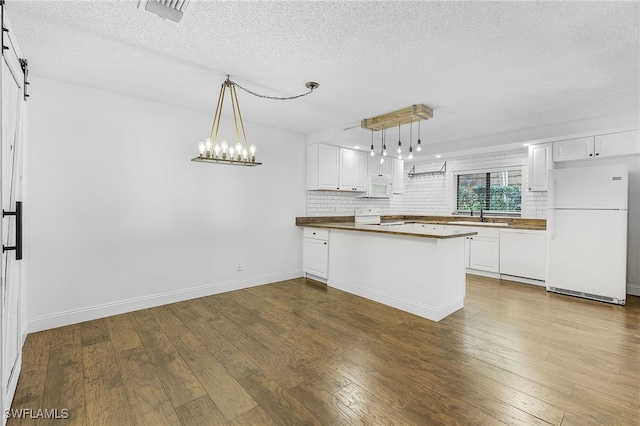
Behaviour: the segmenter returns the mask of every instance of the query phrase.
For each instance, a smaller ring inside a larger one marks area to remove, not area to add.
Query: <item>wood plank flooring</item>
[[[544,288],[468,275],[465,308],[436,323],[301,278],[115,316],[29,335],[24,347],[23,364],[12,409],[21,411],[27,418],[9,418],[9,425],[418,425],[640,425],[640,298],[631,296],[624,307],[547,293]],[[55,408],[59,417],[68,409],[67,419],[46,419]]]

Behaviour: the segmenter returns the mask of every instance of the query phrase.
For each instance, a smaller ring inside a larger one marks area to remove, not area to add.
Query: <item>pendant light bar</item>
[[[417,104],[406,108],[375,117],[365,119],[361,121],[361,128],[366,129],[370,129],[377,131],[393,126],[399,123],[401,125],[408,124],[413,120],[425,120],[433,118],[433,110],[423,104]]]

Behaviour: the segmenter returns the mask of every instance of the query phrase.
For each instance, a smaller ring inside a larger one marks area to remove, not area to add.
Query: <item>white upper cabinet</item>
[[[307,146],[307,190],[339,190],[339,162],[340,148],[335,146],[320,144]]]
[[[553,142],[553,162],[559,162],[590,159],[593,158],[605,158],[640,154],[640,142],[637,129],[633,131],[621,132]]]
[[[367,174],[371,176],[392,175],[392,170],[393,162],[391,158],[385,156],[385,161],[381,165],[379,155],[373,155],[375,156],[368,155],[368,169]]]
[[[553,162],[559,162],[581,160],[592,158],[594,155],[594,136],[553,142]]]
[[[595,140],[594,144],[595,156],[601,157],[611,157],[638,154],[640,154],[640,144],[639,131],[631,131],[627,132],[622,132],[595,136]]]
[[[365,191],[367,168],[367,153],[325,144],[315,144],[307,146],[307,189],[312,190],[357,191],[361,192]]]
[[[393,165],[393,194],[403,194],[404,165],[404,160],[396,159],[394,158],[392,163]]]
[[[366,179],[368,163],[367,153],[344,148],[340,148],[339,165],[339,190],[350,191],[365,191]]]
[[[550,143],[543,144],[531,145],[528,148],[528,167],[529,171],[528,180],[528,187],[529,191],[547,191],[548,186],[547,182],[548,178],[548,172],[552,167],[551,154],[552,144]]]

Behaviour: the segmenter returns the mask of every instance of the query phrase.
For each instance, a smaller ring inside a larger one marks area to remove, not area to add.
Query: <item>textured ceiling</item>
[[[305,81],[318,81],[321,86],[313,95],[293,101],[269,101],[238,92],[245,120],[307,134],[330,128],[344,128],[357,125],[363,119],[422,102],[434,110],[434,119],[422,125],[423,139],[435,143],[499,134],[640,109],[640,2],[321,2],[299,1],[280,2],[192,1],[184,20],[178,25],[139,9],[136,1],[7,1],[6,10],[25,56],[29,59],[30,73],[213,113],[219,88],[226,75],[256,92],[279,96],[303,93]],[[31,87],[32,96],[37,96],[37,87]]]

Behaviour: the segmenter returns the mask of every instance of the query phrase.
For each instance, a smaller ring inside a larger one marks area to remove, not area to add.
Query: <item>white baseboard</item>
[[[463,298],[458,299],[438,307],[434,307],[425,305],[383,292],[360,286],[356,284],[340,280],[333,279],[329,279],[328,286],[371,300],[411,313],[436,322],[442,319],[456,311],[463,308],[464,302]]]
[[[305,276],[310,279],[320,282],[324,284],[327,284],[327,279],[322,277],[317,276],[309,273],[305,273]]]
[[[471,269],[467,268],[466,271],[467,274],[475,275],[492,278],[500,279],[500,274],[498,273],[482,271],[474,269]]]
[[[262,275],[238,280],[234,280],[180,290],[141,297],[74,310],[28,319],[28,332],[31,333],[115,315],[196,298],[247,288],[290,279],[298,278],[303,276],[302,269]]]
[[[501,274],[499,279],[504,280],[517,282],[545,287],[546,287],[546,281],[542,280],[538,280],[527,278],[509,275],[503,274]]]
[[[628,295],[640,296],[640,283],[627,283],[626,291]]]

